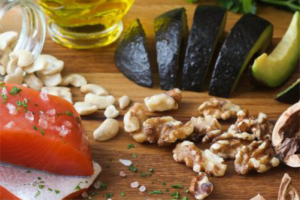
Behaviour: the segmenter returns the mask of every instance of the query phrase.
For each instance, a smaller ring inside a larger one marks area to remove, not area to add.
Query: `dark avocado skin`
[[[148,54],[146,49],[145,42],[145,33],[138,19],[133,22],[130,26],[125,32],[119,43],[119,44],[115,53],[115,62],[119,70],[129,79],[135,82],[136,84],[147,87],[152,87],[153,84],[152,77],[151,67]]]
[[[212,78],[210,83],[209,92],[210,95],[222,97],[229,97],[234,87],[235,82],[239,74],[246,59],[252,48],[261,35],[269,26],[273,27],[271,23],[264,19],[252,14],[246,14],[237,22],[231,30],[224,43],[218,56],[214,69]]]
[[[289,104],[294,104],[298,102],[300,98],[300,77],[298,80],[289,87],[286,89],[281,93],[277,95],[275,99],[280,102],[286,103]]]
[[[215,6],[198,6],[195,12],[194,16],[193,23],[188,41],[183,69],[182,74],[182,89],[186,90],[195,91],[201,91],[206,78],[207,72],[219,38],[219,33],[224,31],[224,27],[221,26],[224,19],[226,22],[226,9],[221,7]]]
[[[161,89],[166,90],[172,89],[177,86],[178,73],[180,69],[180,57],[182,52],[181,50],[185,39],[187,34],[187,24],[186,13],[184,8],[179,8],[165,13],[157,17],[154,22],[155,34],[156,44],[157,58],[160,80]]]

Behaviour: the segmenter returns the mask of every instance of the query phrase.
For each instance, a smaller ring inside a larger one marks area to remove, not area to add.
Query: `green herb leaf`
[[[42,127],[40,130],[40,131],[43,136],[45,135],[45,133]]]
[[[189,198],[185,196],[185,197],[182,198],[182,200],[189,200]]]
[[[100,189],[103,190],[107,189],[107,186],[109,186],[105,183],[101,182],[100,185]]]
[[[155,169],[151,168],[150,167],[149,172],[153,172],[152,173],[155,171],[153,170]]]
[[[160,190],[156,190],[152,191],[149,191],[149,194],[162,194],[164,193]]]
[[[189,189],[188,188],[184,191],[187,193],[189,193]]]
[[[20,92],[23,91],[19,88],[14,86],[13,89],[8,93],[14,96]]]
[[[171,197],[172,195],[175,199],[179,199],[180,195],[179,192],[175,192],[171,193]]]
[[[183,189],[184,188],[183,185],[178,184],[175,184],[171,185],[171,188],[179,189]]]
[[[43,185],[39,185],[39,188],[42,189],[46,186]]]
[[[124,192],[122,192],[121,191],[120,196],[125,197],[126,196]]]
[[[166,182],[164,180],[162,184],[164,187],[166,184]]]
[[[113,195],[112,193],[107,193],[106,196],[106,198],[110,198],[114,196]]]
[[[134,144],[128,144],[127,147],[127,149],[131,149],[136,147],[136,145]]]
[[[47,188],[49,189],[47,190],[52,192],[54,190],[50,188]]]
[[[38,190],[35,195],[34,197],[36,198],[41,194],[40,190]]]
[[[136,154],[132,154],[131,155],[133,158],[137,158],[137,155]]]
[[[37,131],[38,131],[38,129],[36,125],[33,125],[33,129]]]
[[[140,177],[143,177],[144,178],[148,176],[147,173],[142,172],[141,174],[140,172]]]
[[[2,101],[4,103],[6,103],[8,98],[7,95],[6,95],[3,93],[1,93]]]
[[[61,192],[59,190],[55,190],[55,193],[58,194]]]
[[[129,166],[129,170],[135,173],[137,172],[137,169],[133,164]]]
[[[66,111],[66,113],[67,115],[72,117],[73,115],[73,113],[69,111]]]

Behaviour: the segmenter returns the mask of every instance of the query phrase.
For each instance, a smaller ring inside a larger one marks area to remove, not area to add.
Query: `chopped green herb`
[[[135,173],[136,171],[137,173],[137,169],[133,164],[129,166],[129,170]]]
[[[6,103],[8,98],[7,95],[6,95],[3,93],[1,93],[1,96],[3,100],[1,101],[4,103]]]
[[[80,118],[78,117],[76,117],[77,123],[80,123]]]
[[[5,82],[1,82],[0,85],[2,88],[5,84]]]
[[[162,184],[163,185],[164,185],[165,187],[166,183],[164,180]]]
[[[136,147],[136,145],[134,144],[128,144],[127,147],[127,149],[131,149]]]
[[[92,200],[94,199],[90,196],[88,196],[88,200]]]
[[[168,187],[167,189],[165,189],[166,192],[170,192],[169,191]]]
[[[178,184],[173,184],[175,185],[171,185],[171,188],[179,189],[183,189],[184,187],[182,185]]]
[[[155,169],[150,168],[149,171],[150,172],[152,172],[153,174],[154,170]]]
[[[40,190],[38,190],[35,195],[34,197],[36,198],[41,194]]]
[[[58,194],[61,192],[59,190],[55,190],[55,193]]]
[[[164,193],[160,190],[156,190],[152,191],[149,191],[149,194],[162,194]]]
[[[99,193],[97,192],[93,192],[89,195],[91,196],[95,196]]]
[[[23,91],[19,88],[14,86],[13,89],[8,93],[14,96],[20,92]]]
[[[41,177],[37,177],[38,181],[39,180],[43,179]]]
[[[126,196],[124,192],[122,192],[121,191],[120,196],[125,197]]]
[[[33,129],[37,131],[38,131],[38,129],[36,125],[33,125]]]
[[[42,189],[46,186],[43,185],[39,185],[39,188]]]
[[[102,190],[107,189],[107,184],[102,182],[100,184],[100,189],[104,189]]]
[[[52,192],[54,190],[50,188],[47,188],[49,189],[47,190]]]
[[[182,200],[189,200],[189,198],[185,196],[185,197],[182,198]]]
[[[31,173],[31,171],[29,170],[27,170],[26,173]]]
[[[66,111],[66,114],[69,116],[73,116],[73,113],[69,111]]]
[[[183,184],[185,181],[186,180],[182,180]]]
[[[175,199],[179,199],[180,195],[179,192],[175,192],[171,193],[171,197],[172,195]]]
[[[75,190],[81,190],[80,184],[78,184],[75,188]]]
[[[86,179],[85,183],[88,184],[88,181]]]
[[[40,131],[43,136],[45,135],[45,133],[42,127],[40,130]]]
[[[187,193],[189,193],[189,189],[188,188],[184,191]]]
[[[136,154],[132,154],[131,155],[133,158],[137,158],[137,155]]]
[[[140,177],[143,177],[144,178],[148,176],[147,173],[142,172],[141,174],[140,172]]]
[[[106,198],[110,198],[114,196],[113,195],[112,193],[108,193],[104,196],[106,196]]]
[[[17,103],[17,106],[21,106],[22,104],[22,102],[20,101],[15,102]]]

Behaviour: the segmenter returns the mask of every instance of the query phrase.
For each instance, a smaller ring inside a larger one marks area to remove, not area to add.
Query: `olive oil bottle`
[[[49,32],[53,40],[58,43],[70,48],[85,49],[99,47],[107,45],[116,40],[122,32],[123,28],[121,20],[128,11],[134,2],[134,0],[39,0],[39,2],[47,16],[49,17]]]

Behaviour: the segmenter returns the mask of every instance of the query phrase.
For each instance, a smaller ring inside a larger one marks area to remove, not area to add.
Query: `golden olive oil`
[[[134,0],[39,0],[39,2],[47,16],[49,17],[50,21],[49,27],[52,38],[55,41],[65,46],[72,48],[91,48],[106,45],[116,40],[122,30],[122,24],[120,24],[122,19],[134,2]],[[100,43],[96,38],[101,39]]]

